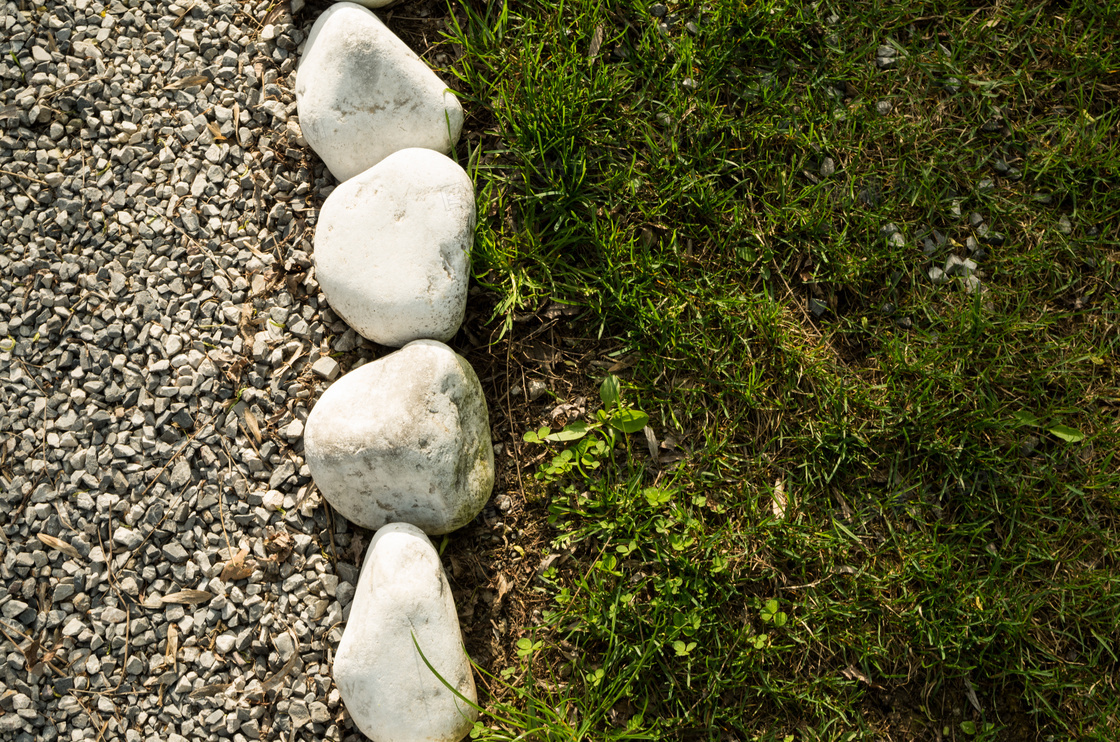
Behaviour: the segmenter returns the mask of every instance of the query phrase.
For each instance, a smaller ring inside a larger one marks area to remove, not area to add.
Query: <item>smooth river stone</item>
[[[370,9],[377,9],[386,8],[399,3],[402,0],[356,0],[356,4],[357,4]]]
[[[445,83],[368,9],[354,3],[341,2],[323,12],[312,27],[297,71],[295,91],[300,125],[304,138],[340,182],[363,172],[398,150],[417,146],[447,153],[458,140],[464,119],[461,105]]]
[[[455,695],[433,672],[432,668],[464,697],[477,704],[473,673],[463,645],[455,604],[436,549],[422,531],[411,525],[396,523],[382,527],[371,541],[361,571],[347,624],[334,660],[334,679],[347,710],[359,729],[375,742],[456,742],[470,732],[478,712]]]
[[[438,341],[420,340],[346,374],[327,389],[307,417],[304,433],[304,456],[319,491],[339,514],[356,524],[372,530],[394,522],[410,523],[430,534],[443,534],[464,526],[477,515],[490,497],[495,477],[487,408],[479,380],[467,361]]]
[[[448,340],[456,333],[464,317],[476,214],[474,188],[466,172],[456,162],[432,150],[411,148],[394,153],[375,166],[335,188],[322,205],[314,235],[315,275],[329,304],[356,332],[377,343],[398,347],[417,339]]]

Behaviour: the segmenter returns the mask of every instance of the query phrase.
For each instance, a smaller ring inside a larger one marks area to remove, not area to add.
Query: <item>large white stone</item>
[[[362,568],[349,618],[334,661],[334,678],[348,712],[360,730],[375,742],[456,742],[469,732],[477,716],[476,710],[453,694],[424,662],[425,658],[445,681],[473,703],[478,703],[473,675],[463,644],[454,601],[436,549],[420,530],[411,525],[395,523],[382,527],[371,541]]]
[[[449,158],[432,150],[411,148],[394,153],[375,166],[341,184],[328,196],[320,212],[314,238],[315,275],[332,309],[362,336],[381,344],[399,346],[416,339],[450,340],[464,318],[470,259],[475,222],[475,201],[473,185],[464,170]]]
[[[370,9],[376,9],[387,8],[400,2],[402,0],[355,0],[356,3]],[[336,0],[337,3],[340,0]]]
[[[444,534],[469,523],[488,501],[493,486],[494,470],[487,408],[479,380],[466,360],[438,341],[421,340],[348,373],[326,390],[307,418],[304,434],[305,458],[318,489],[337,512],[356,524],[373,530],[394,522],[412,523],[430,534]]]
[[[408,147],[423,147],[447,153],[459,137],[463,120],[462,108],[455,96],[437,75],[369,10],[354,3],[344,2],[333,5],[316,20],[307,40],[295,80],[299,122],[305,139],[339,181],[344,181],[368,169],[392,153]]]

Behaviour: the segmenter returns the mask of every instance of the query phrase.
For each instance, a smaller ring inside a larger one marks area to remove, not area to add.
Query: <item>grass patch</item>
[[[1115,739],[1120,732],[1120,667],[1118,285],[1120,199],[1112,194],[1120,169],[1120,14],[1108,4],[1085,2],[786,4],[772,0],[675,5],[658,17],[646,3],[580,1],[454,4],[446,46],[462,52],[453,70],[468,118],[462,147],[480,195],[475,277],[493,300],[496,333],[512,332],[517,314],[555,301],[582,311],[568,331],[572,343],[609,339],[631,359],[623,394],[650,417],[650,432],[674,454],[653,461],[642,433],[620,439],[598,468],[570,467],[521,493],[548,502],[556,551],[571,558],[545,569],[536,585],[550,600],[494,702],[503,719],[528,719],[520,729],[490,719],[476,730],[483,738],[586,739],[1037,739]],[[525,460],[546,444],[555,455],[565,443],[522,443]]]

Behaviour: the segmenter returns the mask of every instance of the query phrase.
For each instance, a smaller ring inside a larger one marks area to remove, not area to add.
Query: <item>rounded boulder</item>
[[[447,153],[459,138],[463,121],[462,107],[446,84],[368,9],[352,2],[339,2],[323,12],[312,27],[297,71],[295,91],[300,125],[304,138],[338,180],[344,181],[368,169],[392,153],[405,148],[420,147]]]
[[[454,600],[436,549],[422,531],[410,525],[395,523],[382,527],[371,540],[361,571],[347,624],[334,660],[333,675],[346,709],[360,730],[374,742],[457,742],[470,731],[477,716],[477,696],[472,670],[464,648]],[[440,678],[459,693],[452,692]]]
[[[362,336],[380,344],[398,347],[419,338],[447,341],[456,333],[464,317],[476,214],[473,184],[459,164],[432,150],[411,148],[394,153],[375,166],[340,185],[327,198],[321,210],[314,237],[315,275],[332,309]]]
[[[335,510],[353,523],[372,530],[394,522],[410,523],[430,534],[445,534],[471,522],[489,499],[495,478],[487,407],[479,380],[468,362],[438,341],[420,340],[384,357],[353,370],[331,385],[309,413],[304,432],[304,456],[318,489]]]

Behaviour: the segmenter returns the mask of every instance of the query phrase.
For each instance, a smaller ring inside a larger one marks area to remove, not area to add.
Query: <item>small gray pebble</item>
[[[295,646],[291,634],[285,631],[276,636],[273,641],[274,646],[282,662],[286,662],[292,655],[295,651]]]
[[[324,379],[328,381],[333,381],[338,375],[340,368],[338,362],[328,356],[324,356],[317,360],[312,366],[312,372]]]
[[[162,552],[165,558],[174,563],[184,563],[189,559],[189,555],[186,549],[178,542],[172,541],[163,547]]]
[[[137,530],[126,526],[118,526],[113,534],[113,542],[127,550],[133,550],[142,543],[144,539],[143,535]]]

